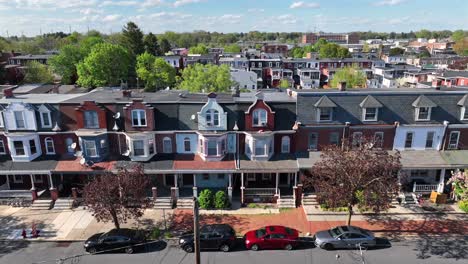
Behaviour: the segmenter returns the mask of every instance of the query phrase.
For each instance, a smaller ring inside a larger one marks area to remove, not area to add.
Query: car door
[[[200,249],[210,249],[210,243],[211,241],[209,239],[209,233],[201,233],[200,236]]]
[[[271,234],[271,238],[270,240],[271,244],[271,248],[280,249],[285,247],[286,245],[286,238],[284,234]]]
[[[351,233],[350,236],[350,243],[352,248],[358,247],[358,246],[360,243],[362,247],[363,246],[367,245],[367,241],[366,237],[360,234],[356,233]]]
[[[113,236],[109,236],[105,238],[104,238],[101,244],[100,245],[100,251],[110,251],[114,249],[116,245],[117,241],[117,237]]]
[[[260,240],[259,238],[259,243],[258,243],[260,247],[260,248],[265,249],[270,249],[272,245],[271,244],[271,236],[270,234],[266,234],[268,235],[264,235]]]
[[[348,233],[344,233],[337,237],[334,243],[335,248],[349,248],[349,242],[350,244],[349,235]]]

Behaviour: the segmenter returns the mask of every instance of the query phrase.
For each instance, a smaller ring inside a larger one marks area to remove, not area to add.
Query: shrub
[[[154,240],[155,240],[159,238],[161,234],[161,232],[159,228],[155,228],[151,231],[150,238]]]
[[[215,207],[215,208],[220,209],[228,208],[229,206],[229,202],[227,196],[225,192],[220,190],[221,191],[216,192],[215,197],[214,203]]]
[[[466,213],[468,213],[468,200],[461,200],[463,201],[459,201],[458,204],[460,209]]]
[[[201,191],[198,199],[200,207],[200,208],[204,209],[208,209],[213,208],[213,193],[212,191],[208,189],[203,189],[205,190]]]
[[[260,206],[258,204],[254,203],[250,203],[246,206],[249,208],[260,208]]]

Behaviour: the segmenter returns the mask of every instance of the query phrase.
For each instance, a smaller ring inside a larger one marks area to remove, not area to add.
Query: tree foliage
[[[351,57],[351,56],[348,49],[340,46],[340,45],[333,43],[326,43],[328,44],[321,45],[319,49],[319,54],[320,58],[346,58]]]
[[[216,192],[214,200],[214,207],[217,209],[224,209],[229,207],[229,201],[225,191],[219,190],[221,191]]]
[[[226,92],[230,91],[231,86],[235,84],[230,77],[230,71],[228,65],[223,65],[219,66],[210,64],[205,65],[199,64],[193,64],[195,65],[190,65],[182,71],[182,80],[179,85],[179,88],[187,90],[191,92]]]
[[[122,46],[124,46],[133,56],[137,56],[145,51],[145,46],[143,40],[144,35],[142,31],[140,29],[135,23],[130,21],[123,27],[122,34]]]
[[[124,169],[120,169],[116,175],[109,172],[98,176],[84,187],[84,202],[98,222],[107,222],[112,221],[118,230],[121,223],[126,223],[128,219],[137,219],[143,215],[144,209],[149,208],[149,201],[144,191],[149,186],[150,182],[148,176],[144,174],[142,166],[136,166],[130,170]]]
[[[235,44],[230,44],[232,45],[228,45],[224,47],[224,52],[231,53],[237,53],[241,52],[241,47],[239,45]]]
[[[54,79],[54,78],[52,74],[46,65],[40,63],[35,61],[32,61],[27,64],[27,66],[25,70],[25,77],[24,75],[23,83],[45,83],[43,84],[52,83]]]
[[[337,88],[340,82],[346,82],[347,87],[352,88],[364,88],[366,85],[367,78],[363,71],[356,66],[351,66],[353,67],[345,67],[340,69],[333,75],[333,79],[331,80],[330,85],[333,88]]]
[[[60,75],[62,79],[61,82],[65,84],[71,84],[75,82],[77,78],[77,73],[76,66],[83,58],[82,54],[79,47],[75,45],[68,44],[61,49],[59,54],[51,57],[48,61],[48,63],[51,68],[56,74]]]
[[[200,207],[200,208],[205,209],[209,209],[213,208],[214,202],[214,198],[213,193],[212,191],[208,189],[205,189],[200,192],[198,199]]]
[[[455,197],[459,200],[467,200],[468,202],[468,171],[462,172],[464,171],[455,171],[450,178],[447,183],[453,185],[453,190]]]
[[[378,212],[389,208],[393,197],[397,194],[400,188],[397,175],[401,168],[400,157],[399,152],[392,154],[385,150],[371,147],[373,142],[364,140],[360,144],[352,148],[346,143],[341,147],[336,145],[325,148],[321,155],[321,160],[316,163],[311,169],[311,175],[304,178],[304,187],[307,189],[315,189],[317,193],[317,197],[320,202],[331,208],[348,207],[348,219],[347,224],[350,225],[353,207],[359,204],[377,213]]]
[[[454,50],[458,55],[463,56],[468,56],[468,37],[466,37],[462,40],[457,42],[453,47]]]
[[[137,76],[145,82],[145,91],[154,91],[166,88],[167,87],[173,87],[176,81],[176,70],[162,58],[158,58],[147,52],[145,52],[137,57],[136,70]]]
[[[77,66],[78,79],[77,83],[82,86],[86,87],[111,86],[120,84],[120,80],[127,80],[130,63],[130,56],[127,51],[121,46],[108,43],[103,43],[95,45],[92,49],[91,53],[81,62]]]
[[[202,44],[197,44],[199,45],[190,48],[189,51],[190,54],[208,54],[208,47]]]
[[[282,88],[290,88],[291,86],[289,83],[289,81],[285,79],[281,79],[280,82],[279,87]]]
[[[161,53],[164,54],[170,51],[171,51],[171,46],[168,40],[164,38],[160,38],[160,44],[159,42]]]
[[[391,56],[396,56],[404,54],[405,50],[406,49],[395,47],[397,48],[394,48],[390,49],[389,54]]]
[[[146,52],[147,52],[155,56],[157,56],[161,55],[161,53],[157,37],[152,33],[150,32],[149,34],[144,37],[144,42],[143,40],[145,51]]]

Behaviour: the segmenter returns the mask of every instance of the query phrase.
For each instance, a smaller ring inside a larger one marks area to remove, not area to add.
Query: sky
[[[135,21],[144,32],[161,33],[167,31],[184,32],[198,30],[225,32],[246,32],[255,30],[271,32],[311,32],[315,31],[336,32],[362,31],[399,32],[417,31],[421,29],[440,30],[468,29],[468,0],[306,0],[302,1],[294,0],[107,0],[103,1],[93,0],[0,0],[0,36],[24,35],[33,36],[41,33],[62,31],[67,33],[71,31],[86,32],[88,28],[106,33],[119,32],[127,21]]]

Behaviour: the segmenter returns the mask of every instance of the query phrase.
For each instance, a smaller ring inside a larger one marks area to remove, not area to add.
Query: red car
[[[246,248],[256,251],[260,249],[282,249],[291,250],[298,245],[298,240],[299,232],[294,229],[282,226],[267,226],[256,230],[250,231],[246,233],[245,238],[245,242]]]

